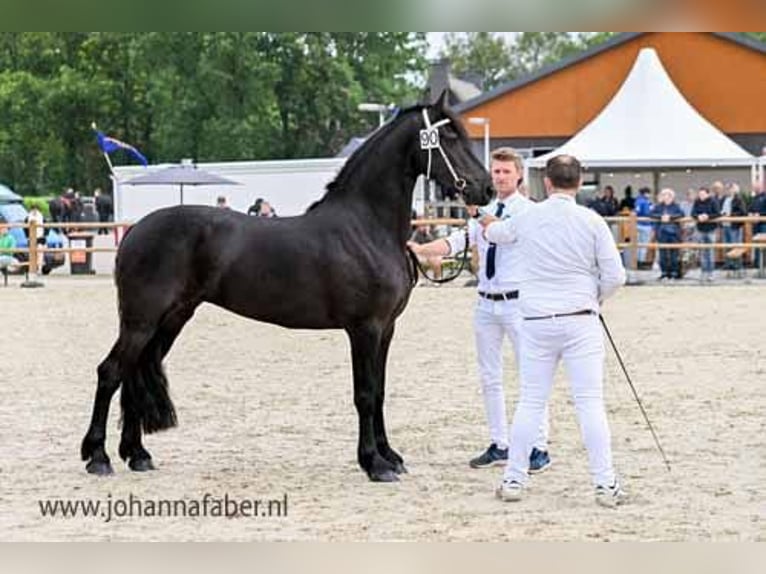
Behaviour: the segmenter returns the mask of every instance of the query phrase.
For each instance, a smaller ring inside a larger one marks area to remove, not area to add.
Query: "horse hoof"
[[[369,476],[371,481],[376,482],[385,482],[383,483],[397,482],[400,480],[397,474],[392,470],[387,470],[377,473],[370,473]]]
[[[408,470],[407,469],[402,462],[397,462],[395,465],[394,471],[397,475],[400,474],[408,474]]]
[[[109,462],[97,461],[91,460],[86,466],[86,471],[90,474],[101,476],[105,476],[112,475],[114,472],[112,467]]]
[[[141,472],[155,470],[153,463],[151,458],[142,458],[138,459],[130,459],[128,466],[132,471]]]

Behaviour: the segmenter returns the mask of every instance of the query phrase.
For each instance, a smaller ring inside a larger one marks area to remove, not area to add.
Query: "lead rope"
[[[427,281],[436,284],[443,284],[454,280],[462,273],[465,268],[466,262],[468,260],[470,247],[469,243],[468,220],[464,229],[465,239],[465,247],[460,258],[460,264],[456,272],[452,275],[448,277],[444,277],[440,278],[430,277],[419,261],[416,254],[408,247],[406,248],[411,259],[414,265],[414,273],[411,277],[413,286],[417,284],[418,270]]]

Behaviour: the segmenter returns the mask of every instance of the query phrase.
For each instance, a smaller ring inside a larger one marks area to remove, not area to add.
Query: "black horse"
[[[104,444],[110,399],[121,384],[122,430],[119,454],[135,472],[154,468],[150,455],[141,443],[141,434],[166,429],[177,423],[161,361],[199,304],[206,301],[247,317],[291,328],[314,329],[345,329],[350,339],[353,366],[354,400],[359,419],[358,462],[372,481],[394,481],[404,469],[402,457],[389,446],[384,421],[385,367],[395,322],[407,304],[413,283],[413,270],[405,246],[409,236],[413,186],[418,176],[429,171],[440,184],[458,187],[469,203],[483,205],[490,201],[492,190],[488,174],[472,153],[469,142],[457,118],[444,108],[443,98],[433,106],[409,108],[378,130],[347,162],[322,198],[302,216],[289,218],[253,218],[237,212],[201,206],[179,206],[157,210],[137,223],[124,237],[117,256],[115,277],[119,300],[120,328],[118,339],[98,369],[98,383],[90,426],[80,448],[89,473],[106,474],[113,472]]]

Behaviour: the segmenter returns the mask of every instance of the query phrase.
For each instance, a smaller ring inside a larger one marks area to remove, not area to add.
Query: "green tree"
[[[487,90],[491,89],[500,84],[511,80],[525,71],[513,61],[510,46],[504,37],[488,32],[470,32],[464,34],[450,33],[445,36],[445,47],[441,55],[449,59],[453,73],[459,77],[476,77],[480,79],[480,88]]]
[[[362,100],[400,104],[414,101],[418,92],[417,74],[425,69],[425,39],[423,33],[272,33],[238,32],[216,33],[188,32],[158,33],[4,33],[0,33],[0,180],[25,193],[53,194],[70,185],[87,192],[108,185],[108,171],[89,125],[95,121],[103,131],[138,146],[152,162],[176,162],[186,157],[201,161],[311,157],[333,154],[352,136],[374,128],[374,119],[356,109]],[[115,163],[125,161],[115,153]]]
[[[514,58],[520,67],[528,73],[534,72],[545,66],[577,53],[588,47],[581,38],[571,33],[563,32],[521,32],[517,38],[512,49]]]
[[[751,32],[749,33],[744,33],[744,35],[748,36],[761,42],[766,43],[766,32]]]

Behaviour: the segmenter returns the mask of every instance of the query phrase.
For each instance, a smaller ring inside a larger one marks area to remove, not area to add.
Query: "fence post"
[[[19,286],[26,288],[32,288],[43,287],[44,285],[37,277],[38,268],[37,261],[38,256],[37,235],[37,231],[38,223],[31,219],[28,224],[29,249],[28,254],[28,272],[27,279]]]
[[[638,250],[637,216],[634,211],[632,211],[629,216],[627,222],[627,232],[630,244],[628,248],[630,253],[629,262],[629,268],[635,271],[638,267],[638,260],[637,256]]]

